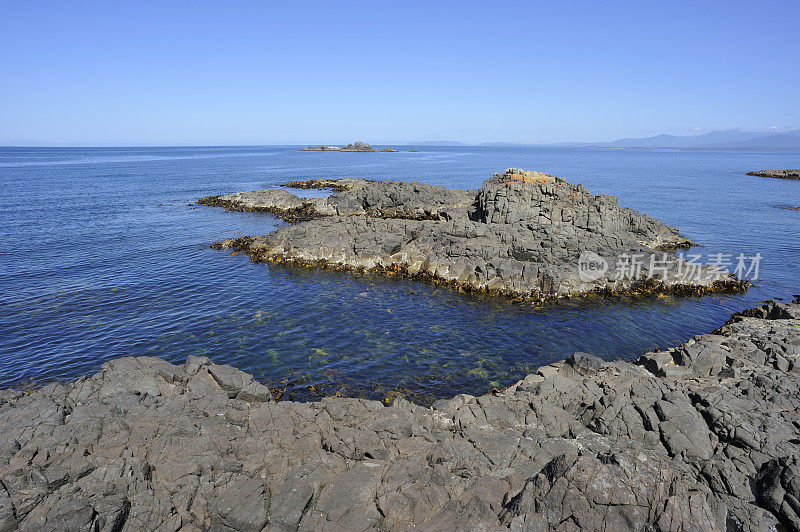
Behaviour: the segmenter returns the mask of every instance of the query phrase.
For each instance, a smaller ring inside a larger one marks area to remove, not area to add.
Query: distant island
[[[388,147],[381,150],[374,148],[369,144],[361,141],[356,141],[343,147],[331,146],[308,146],[300,151],[327,151],[350,152],[397,152],[399,151]]]

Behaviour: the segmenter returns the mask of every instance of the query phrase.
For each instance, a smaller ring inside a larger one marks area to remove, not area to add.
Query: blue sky
[[[681,134],[731,128],[800,128],[800,4],[797,0],[657,2],[580,1],[516,2],[107,2],[25,2],[0,3],[0,144],[48,143],[102,145],[334,143],[357,139],[378,143],[450,139],[470,142],[600,140],[665,133]]]

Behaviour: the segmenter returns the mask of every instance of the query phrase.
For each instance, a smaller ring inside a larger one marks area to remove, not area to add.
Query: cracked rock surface
[[[343,530],[392,529],[461,530],[775,530],[777,525],[800,531],[800,479],[800,304],[771,303],[735,316],[720,329],[663,352],[646,353],[634,363],[604,361],[582,352],[540,370],[501,392],[480,397],[460,395],[424,408],[398,398],[391,406],[361,399],[331,398],[315,403],[275,402],[267,388],[237,369],[192,356],[180,367],[156,358],[123,358],[106,363],[98,374],[66,384],[53,384],[32,392],[0,391],[0,530]]]
[[[243,210],[267,210],[278,213],[285,204],[295,214],[300,204],[307,215],[302,223],[280,228],[266,236],[229,239],[215,246],[246,252],[256,261],[286,262],[354,270],[393,272],[422,277],[473,291],[500,293],[520,298],[544,299],[598,292],[612,293],[646,291],[698,294],[722,291],[744,291],[748,285],[714,266],[689,265],[670,251],[692,245],[672,226],[628,208],[619,208],[617,197],[591,194],[582,185],[569,183],[562,178],[512,168],[487,180],[479,191],[465,191],[418,183],[347,180],[339,186],[332,180],[317,180],[306,185],[333,187],[339,190],[328,197],[288,202],[286,190],[243,193],[201,199],[201,203]],[[580,265],[590,262],[597,269],[581,272]]]

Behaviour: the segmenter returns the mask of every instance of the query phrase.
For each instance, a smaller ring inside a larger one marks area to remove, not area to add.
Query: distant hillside
[[[800,129],[780,133],[747,131],[735,129],[709,132],[705,134],[681,136],[662,134],[650,137],[636,138],[625,138],[607,142],[593,142],[525,143],[509,141],[505,142],[487,142],[479,144],[470,144],[458,141],[431,141],[409,142],[408,145],[450,147],[480,146],[488,147],[578,147],[621,148],[656,148],[679,149],[758,149],[800,150]]]
[[[800,149],[800,131],[795,131],[791,132],[753,137],[739,141],[726,143],[718,146],[728,148],[775,148],[792,149],[796,148]]]
[[[406,143],[406,145],[413,146],[429,146],[448,147],[471,146],[471,144],[466,143],[458,141],[449,141],[444,140],[440,141],[414,141]]]
[[[800,129],[783,133],[742,131],[743,130],[727,130],[725,131],[716,131],[701,135],[677,136],[664,134],[651,137],[639,138],[626,138],[608,142],[592,143],[588,146],[597,147],[622,148],[672,148],[695,149],[712,148],[735,149],[796,149],[800,149]]]
[[[548,144],[531,142],[485,142],[477,145],[483,147],[582,147],[586,146],[586,142],[570,142],[546,143]]]

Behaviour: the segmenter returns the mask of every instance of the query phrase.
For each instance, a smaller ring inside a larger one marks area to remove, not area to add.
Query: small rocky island
[[[618,294],[663,292],[689,294],[746,290],[748,284],[717,268],[687,264],[676,257],[674,250],[692,245],[675,228],[628,208],[620,208],[616,197],[592,194],[582,186],[548,174],[511,168],[485,181],[480,190],[454,190],[422,183],[375,181],[353,179],[292,182],[287,185],[299,188],[331,188],[335,192],[325,198],[303,199],[284,189],[262,190],[202,198],[198,203],[235,210],[272,212],[299,224],[281,227],[269,235],[224,240],[214,246],[244,252],[255,261],[329,267],[342,270],[396,274],[447,284],[462,291],[490,293],[525,299],[546,299],[594,293]]]
[[[0,390],[0,530],[166,530],[480,530],[749,531],[800,530],[800,303],[772,303],[734,316],[721,329],[665,351],[646,353],[633,363],[607,361],[579,352],[564,361],[543,367],[507,389],[479,397],[463,394],[423,408],[398,397],[391,405],[362,399],[330,398],[314,403],[276,402],[269,389],[238,369],[193,356],[177,366],[155,357],[122,358],[104,364],[99,374],[70,383],[55,383],[34,391]]]
[[[351,152],[396,152],[398,151],[388,147],[381,150],[374,148],[369,144],[361,141],[357,141],[343,147],[331,146],[308,146],[300,151],[328,151]]]
[[[789,169],[787,170],[765,170],[749,172],[748,171],[747,175],[775,178],[790,179],[800,179],[800,169]]]

